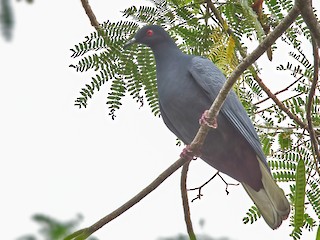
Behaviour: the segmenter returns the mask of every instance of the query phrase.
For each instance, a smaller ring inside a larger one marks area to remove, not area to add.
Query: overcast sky
[[[34,213],[43,213],[61,220],[68,220],[80,213],[85,217],[81,227],[90,225],[125,202],[149,183],[178,158],[181,148],[175,146],[175,136],[169,132],[160,118],[155,118],[147,107],[139,109],[139,105],[129,98],[125,99],[122,109],[118,111],[116,120],[112,122],[105,104],[107,93],[107,85],[90,100],[88,108],[79,110],[73,104],[80,90],[93,74],[76,73],[69,65],[76,62],[70,57],[70,49],[93,30],[87,17],[79,1],[35,1],[34,5],[13,1],[15,20],[14,40],[8,43],[0,39],[1,85],[0,104],[0,159],[1,163],[0,174],[1,203],[0,210],[1,239],[13,239],[28,233],[35,233],[39,226],[29,219]],[[197,233],[205,233],[214,237],[226,236],[236,240],[250,240],[289,239],[289,220],[278,230],[272,231],[262,219],[253,225],[244,225],[241,220],[252,203],[241,186],[229,188],[230,195],[226,195],[224,184],[216,178],[204,191],[204,198],[191,204],[192,219]],[[186,232],[181,203],[179,186],[180,170],[157,189],[129,211],[98,231],[95,235],[100,239],[122,240],[127,239],[156,240],[159,236],[170,236]],[[119,11],[134,4],[148,2],[123,0],[113,1],[96,1],[90,1],[99,21],[111,20],[118,21],[122,15]],[[189,187],[198,186],[211,177],[215,170],[199,160],[191,162]],[[199,223],[200,219],[205,219],[204,227],[200,228]],[[190,199],[197,194],[190,192]],[[315,231],[309,235],[314,239]],[[231,183],[235,180],[227,178]]]

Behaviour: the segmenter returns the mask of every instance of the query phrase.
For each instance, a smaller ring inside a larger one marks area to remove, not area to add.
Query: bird
[[[161,116],[165,124],[184,144],[189,145],[195,136],[199,128],[199,119],[212,104],[226,80],[224,75],[213,62],[206,58],[201,56],[190,55],[182,52],[170,35],[159,25],[146,25],[139,29],[131,39],[124,45],[125,49],[134,44],[142,44],[151,48],[155,59],[156,69],[158,100]],[[209,131],[201,150],[201,159],[214,168],[240,182],[259,210],[266,223],[273,229],[277,229],[290,214],[290,205],[283,191],[277,184],[273,178],[265,156],[261,147],[260,141],[253,124],[235,92],[231,89],[216,119],[217,126]]]

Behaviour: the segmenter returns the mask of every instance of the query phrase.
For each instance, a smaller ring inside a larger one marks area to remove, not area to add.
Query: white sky
[[[110,119],[106,105],[106,86],[90,100],[88,108],[79,110],[73,104],[81,88],[93,74],[77,73],[67,65],[74,63],[69,50],[93,30],[79,1],[36,1],[33,5],[13,2],[16,21],[13,40],[10,44],[0,40],[1,83],[0,106],[0,159],[1,163],[0,174],[1,203],[0,212],[1,239],[14,239],[28,233],[35,233],[39,226],[29,219],[34,213],[43,213],[61,220],[70,220],[80,213],[85,217],[81,227],[90,225],[122,204],[148,184],[169,165],[178,158],[181,148],[175,147],[175,138],[166,128],[161,119],[155,118],[148,108],[139,109],[139,105],[127,98],[115,121]],[[204,198],[191,204],[192,218],[196,232],[216,237],[226,236],[236,240],[250,240],[289,239],[288,220],[279,230],[273,231],[261,220],[253,225],[243,225],[242,220],[244,214],[252,204],[241,186],[229,188],[230,194],[225,195],[224,184],[216,178],[204,191]],[[186,232],[181,204],[179,185],[180,171],[178,171],[145,199],[121,216],[93,235],[101,239],[121,240],[126,239],[156,240],[160,236],[164,237]],[[91,4],[100,22],[109,19],[116,21],[121,17],[119,10],[137,3],[142,4],[147,1],[131,1],[127,0],[107,1],[91,0]],[[208,179],[215,171],[200,160],[193,162],[190,168],[190,187],[198,186]],[[198,223],[201,218],[206,220],[204,228],[200,228]],[[311,240],[315,238],[315,231],[309,235]],[[190,199],[197,193],[190,193]]]

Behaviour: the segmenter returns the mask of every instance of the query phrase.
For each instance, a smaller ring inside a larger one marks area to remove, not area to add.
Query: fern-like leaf
[[[249,223],[252,224],[260,218],[261,218],[261,215],[258,209],[254,204],[246,213],[247,216],[243,218],[243,223],[245,224]]]
[[[307,197],[315,212],[318,218],[319,221],[320,219],[320,184],[320,180],[318,179],[316,180],[311,180],[309,184],[310,188],[306,193]]]
[[[305,196],[306,180],[305,165],[303,159],[300,159],[297,166],[296,175],[296,189],[295,193],[294,214],[294,227],[296,228],[300,228],[303,226],[304,214],[304,206]]]

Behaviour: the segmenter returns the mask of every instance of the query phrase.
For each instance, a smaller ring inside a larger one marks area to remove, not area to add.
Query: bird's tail
[[[281,224],[283,220],[287,219],[290,212],[290,205],[282,189],[275,182],[266,166],[258,159],[259,164],[262,175],[262,181],[263,187],[258,192],[256,191],[248,185],[244,183],[241,183],[259,210],[268,225],[273,229],[278,228]]]

